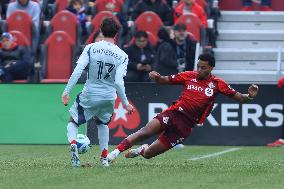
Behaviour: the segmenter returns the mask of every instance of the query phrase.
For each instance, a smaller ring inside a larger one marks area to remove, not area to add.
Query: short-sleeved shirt
[[[202,123],[204,120],[210,113],[213,107],[216,96],[220,93],[226,96],[231,97],[235,95],[236,91],[232,88],[223,80],[211,74],[206,80],[199,80],[197,77],[197,72],[191,71],[185,71],[187,72],[182,72],[175,75],[168,76],[171,84],[178,84],[183,85],[183,90],[182,94],[175,104],[169,107],[168,110],[177,110],[184,114],[191,122],[196,123]]]

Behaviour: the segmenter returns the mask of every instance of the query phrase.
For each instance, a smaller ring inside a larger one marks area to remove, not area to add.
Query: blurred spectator
[[[128,69],[125,81],[138,82],[144,82],[149,81],[149,78],[148,73],[153,70],[152,69],[155,57],[154,50],[149,44],[148,39],[148,34],[144,31],[139,31],[135,33],[135,39],[134,44],[131,45],[124,50],[128,54],[129,58]]]
[[[284,125],[282,125],[281,135],[280,138],[275,141],[271,143],[268,143],[267,146],[270,147],[284,147]],[[279,79],[278,82],[278,87],[281,88],[283,87],[284,83],[284,77],[283,77]]]
[[[1,0],[0,3],[0,9],[1,15],[0,16],[1,16],[4,21],[6,17],[7,5],[9,2],[9,0]]]
[[[83,0],[71,0],[68,7],[66,9],[71,12],[75,15],[76,15],[77,18],[81,26],[82,31],[82,35],[86,35],[87,34],[87,30],[86,25],[87,18],[84,7],[83,6]]]
[[[192,71],[194,68],[195,55],[196,45],[196,41],[191,40],[186,30],[186,25],[182,24],[178,24],[174,26],[174,33],[175,39],[176,51],[178,67],[178,72],[185,71]]]
[[[122,11],[123,1],[124,0],[96,0],[95,4],[96,8],[96,10],[97,12],[109,10],[112,10],[112,12],[116,12],[117,13]]]
[[[261,5],[260,10],[263,11],[272,11],[271,4],[271,0],[261,0]],[[243,8],[240,10],[245,11],[253,11],[252,0],[243,0]]]
[[[161,74],[162,75],[170,75],[177,74],[178,72],[178,67],[176,51],[176,45],[173,39],[174,37],[173,30],[169,28],[162,26],[158,32],[158,36],[160,40],[157,46],[157,51],[155,65],[154,70]]]
[[[192,13],[196,15],[200,20],[201,21],[204,28],[207,28],[207,17],[205,12],[203,8],[196,3],[195,0],[182,0],[183,2],[182,1],[179,5],[178,4],[174,10],[174,21],[175,21],[182,15],[189,14],[187,13]]]
[[[10,33],[4,32],[1,37],[0,50],[0,78],[3,82],[8,83],[9,83],[16,79],[27,79],[28,75],[29,74],[32,62],[31,53],[28,47],[20,46],[16,43],[13,36]]]
[[[33,42],[35,48],[37,47],[39,40],[40,22],[40,17],[41,11],[39,3],[34,2],[30,0],[16,0],[16,2],[13,2],[8,4],[7,13],[6,17],[8,18],[12,13],[18,10],[22,10],[27,12],[31,17],[36,30],[35,32],[35,36],[33,36],[34,41]]]
[[[146,11],[152,11],[159,15],[164,24],[165,25],[169,26],[173,24],[172,10],[171,10],[167,4],[162,1],[164,0],[141,0],[136,6],[133,12],[132,17],[134,20],[141,14]]]

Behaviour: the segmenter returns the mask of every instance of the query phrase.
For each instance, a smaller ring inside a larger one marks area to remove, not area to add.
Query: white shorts
[[[72,106],[69,111],[71,116],[75,122],[79,125],[86,123],[89,119],[95,118],[99,119],[102,123],[106,124],[109,122],[114,111],[114,107],[115,101],[113,100],[98,100],[94,99],[94,97],[91,98],[81,93],[80,92],[77,96],[76,100]]]

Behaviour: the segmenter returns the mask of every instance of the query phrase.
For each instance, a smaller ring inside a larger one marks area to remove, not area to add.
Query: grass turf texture
[[[102,168],[99,163],[99,146],[93,146],[90,151],[81,156],[81,163],[90,163],[94,165],[93,167],[83,168],[72,168],[70,164],[70,159],[68,150],[68,146],[26,145],[0,145],[0,188],[10,188],[15,189],[19,188],[40,189],[44,188],[48,189],[53,188],[59,189],[64,188],[68,189],[107,188],[114,189],[119,188],[128,189],[146,189],[199,188],[205,188],[232,189],[236,188],[263,189],[283,188],[284,184],[283,173],[284,175],[284,148],[250,147],[239,147],[240,150],[224,154],[214,157],[192,161],[187,159],[218,152],[232,148],[227,146],[186,146],[185,148],[173,150],[149,160],[146,160],[140,157],[132,159],[126,159],[123,154],[109,168]]]

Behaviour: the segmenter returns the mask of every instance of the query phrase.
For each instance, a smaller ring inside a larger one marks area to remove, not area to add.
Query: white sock
[[[98,131],[98,137],[100,148],[101,154],[105,148],[106,152],[108,150],[109,134],[109,129],[107,125],[101,124],[99,125],[97,125]]]
[[[76,137],[78,133],[78,128],[76,124],[72,122],[69,122],[67,126],[67,137],[70,144],[72,142],[70,141],[76,140]]]

